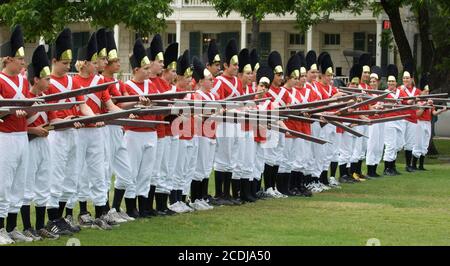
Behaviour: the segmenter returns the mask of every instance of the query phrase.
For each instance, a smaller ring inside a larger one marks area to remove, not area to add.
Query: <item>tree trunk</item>
[[[392,4],[391,5],[392,1],[385,0],[381,0],[380,2],[384,10],[388,16],[390,20],[391,25],[394,38],[397,45],[402,63],[404,64],[409,61],[413,62],[413,58],[412,51],[405,33],[402,22],[398,5]]]
[[[259,41],[260,25],[260,21],[257,20],[256,16],[253,16],[252,19],[252,29],[251,40],[249,49],[255,49],[259,50]]]
[[[429,74],[433,68],[432,63],[434,55],[434,48],[431,40],[430,39],[430,26],[429,7],[427,1],[423,1],[423,3],[419,6],[418,13],[418,25],[420,34],[421,44],[421,66],[423,74]]]

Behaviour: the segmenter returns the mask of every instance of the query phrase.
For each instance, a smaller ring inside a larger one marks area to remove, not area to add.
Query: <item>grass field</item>
[[[341,189],[320,193],[311,198],[299,198],[275,199],[262,201],[237,207],[218,207],[210,211],[198,212],[167,217],[160,217],[132,222],[108,232],[91,229],[86,229],[75,236],[83,246],[94,245],[199,245],[207,246],[214,245],[354,245],[358,246],[365,245],[368,239],[373,238],[379,239],[381,245],[450,245],[450,140],[436,140],[440,155],[433,158],[427,158],[426,167],[429,171],[412,173],[405,173],[401,157],[398,166],[404,175],[393,177],[386,177],[357,184],[344,184]],[[55,241],[46,241],[36,242],[26,245],[66,245],[68,237]]]

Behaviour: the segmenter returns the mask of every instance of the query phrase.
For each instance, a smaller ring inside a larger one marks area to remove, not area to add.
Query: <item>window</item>
[[[324,37],[324,45],[340,45],[340,34],[325,34]]]
[[[289,45],[304,45],[305,43],[305,36],[304,34],[300,34],[293,33],[289,34]]]
[[[167,44],[175,43],[176,41],[176,34],[174,33],[168,33],[167,36]]]

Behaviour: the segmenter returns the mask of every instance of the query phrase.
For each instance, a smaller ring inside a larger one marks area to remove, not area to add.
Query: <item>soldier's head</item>
[[[106,31],[106,57],[107,63],[105,66],[105,71],[109,73],[117,73],[120,71],[121,63],[120,65],[120,60],[118,56],[117,48],[114,37],[114,32],[112,31]]]
[[[396,65],[395,64],[391,64],[386,67],[387,81],[388,89],[393,90],[395,90],[397,86],[398,69]]]
[[[252,82],[253,78],[253,73],[250,60],[250,54],[248,49],[246,48],[245,48],[240,51],[238,56],[239,66],[239,70],[238,76],[241,81],[243,86],[245,87]]]
[[[147,55],[151,62],[150,67],[150,75],[153,76],[158,76],[162,74],[164,67],[164,50],[162,40],[160,35],[156,34],[153,38],[151,42],[150,46],[147,50]]]
[[[87,45],[78,49],[77,61],[75,65],[78,72],[83,74],[90,75],[97,73],[98,69],[97,70],[98,64],[98,49],[97,44],[96,33],[91,34],[91,35]]]
[[[21,71],[25,66],[25,59],[24,46],[23,48],[24,43],[22,31],[19,25],[14,28],[12,32],[9,40],[4,43],[0,47],[0,56],[2,59],[2,68],[7,70],[9,74],[13,75],[17,75],[21,73]]]
[[[39,45],[34,51],[32,57],[32,61],[28,68],[27,74],[27,78],[29,82],[33,87],[33,88],[38,94],[43,92],[47,90],[49,85],[50,77],[50,65],[45,49],[44,45]]]
[[[58,76],[62,76],[66,74],[66,73],[70,71],[71,63],[73,59],[72,54],[72,34],[69,28],[65,28],[57,37],[54,44],[54,49],[52,53],[52,74]]]
[[[221,70],[221,65],[220,67],[221,60],[217,46],[215,40],[211,40],[209,43],[207,54],[207,62],[206,67],[210,73],[214,76],[218,76]]]
[[[362,67],[362,73],[360,77],[361,78],[361,82],[365,83],[369,83],[370,79],[371,70],[370,63],[371,57],[369,53],[363,53],[359,58],[359,63]]]
[[[414,66],[412,62],[406,62],[404,66],[403,76],[402,81],[403,79],[403,85],[407,87],[412,87],[414,84]]]
[[[133,53],[129,56],[130,62],[131,68],[132,66],[133,75],[133,79],[136,81],[141,82],[148,78],[150,69],[150,61],[148,57],[147,56],[146,51],[141,40],[142,39],[137,39],[135,42],[133,49]]]
[[[192,63],[193,68],[193,72],[192,76],[195,81],[202,90],[208,91],[212,88],[213,84],[213,80],[214,78],[212,74],[211,73],[200,60],[199,58],[195,57],[193,57],[193,65]]]
[[[372,66],[371,71],[369,85],[371,88],[372,89],[377,90],[381,87],[380,86],[382,75],[382,70],[380,67],[376,66]]]
[[[316,53],[314,50],[310,50],[306,55],[306,67],[307,73],[306,77],[308,82],[311,82],[316,81],[319,73],[317,63],[317,58]]]
[[[224,65],[224,73],[228,76],[237,76],[239,68],[239,64],[238,53],[237,44],[235,39],[231,39],[228,43],[225,50],[225,61],[223,65]]]
[[[257,71],[256,76],[257,88],[258,96],[261,97],[265,94],[264,93],[268,91],[272,83],[274,76],[273,70],[269,67],[265,66],[261,66]]]
[[[101,28],[96,32],[97,48],[97,69],[98,73],[102,73],[104,71],[105,67],[108,63],[107,54],[107,41],[106,30],[105,28]]]
[[[171,43],[166,49],[164,55],[164,65],[165,67],[162,74],[162,78],[171,84],[174,83],[177,76],[176,70],[177,66],[178,50],[178,43]]]
[[[177,87],[184,89],[189,89],[191,84],[193,72],[191,66],[189,59],[189,51],[185,50],[183,54],[178,58],[177,63],[176,69],[177,77]]]

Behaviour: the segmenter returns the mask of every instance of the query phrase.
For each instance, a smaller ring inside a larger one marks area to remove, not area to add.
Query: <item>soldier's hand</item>
[[[27,112],[23,110],[16,110],[16,115],[18,118],[22,118],[27,116]]]
[[[129,119],[136,119],[137,117],[137,115],[131,114],[129,115]]]
[[[98,122],[96,122],[95,126],[97,127],[101,127],[105,126],[105,123],[102,121]]]
[[[145,106],[149,106],[150,104],[150,100],[146,97],[144,97],[140,96],[139,99],[139,103]]]
[[[75,128],[78,129],[84,127],[84,124],[83,124],[79,122],[75,122],[74,125]]]
[[[38,127],[30,128],[31,133],[40,137],[47,137],[49,133],[49,131],[45,129],[41,126]]]

